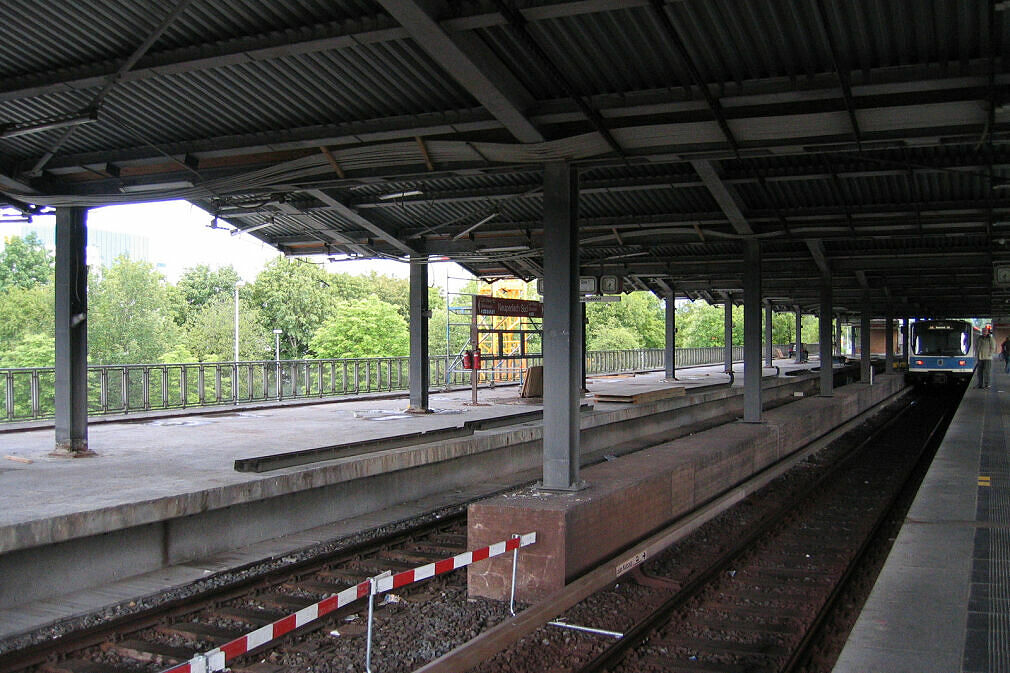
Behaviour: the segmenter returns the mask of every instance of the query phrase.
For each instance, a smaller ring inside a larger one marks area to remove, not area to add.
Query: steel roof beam
[[[721,209],[727,217],[737,234],[749,235],[754,233],[738,204],[736,198],[729,190],[715,170],[710,161],[692,161],[691,164]]]
[[[613,151],[619,156],[624,157],[625,151],[611,133],[605,121],[595,109],[585,101],[568,79],[554,63],[529,31],[527,19],[523,13],[512,7],[503,0],[492,0],[495,6],[515,35],[526,47],[568,98],[573,101],[586,118]]]
[[[411,246],[398,239],[397,235],[370,221],[351,208],[322,190],[309,190],[308,193],[332,208],[338,215],[367,231],[372,235],[382,240],[403,254],[416,257],[420,254]]]
[[[428,8],[423,7],[418,2],[409,0],[378,0],[386,11],[404,27],[419,46],[472,95],[522,143],[543,142],[543,136],[525,115],[524,110],[532,106],[533,99],[502,63],[483,44],[467,35],[450,36],[439,24]],[[460,43],[465,41],[466,49]]]
[[[827,15],[823,0],[818,0],[811,5],[827,41],[834,66],[840,85],[847,112],[853,131],[855,141],[858,148],[862,150],[862,135],[856,113],[856,109],[850,79],[850,70],[847,63],[843,63],[839,47],[836,42]]]
[[[651,0],[650,7],[653,15],[677,52],[682,62],[687,69],[695,86],[699,89],[725,138],[730,147],[735,153],[739,153],[739,145],[728,123],[723,109],[717,97],[713,95],[707,81],[701,74],[700,70],[688,51],[680,34],[667,13],[665,0]]]

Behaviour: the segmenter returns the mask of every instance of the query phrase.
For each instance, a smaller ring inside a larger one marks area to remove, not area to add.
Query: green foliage
[[[159,360],[160,363],[169,364],[188,363],[197,361],[196,357],[184,344],[178,343],[173,345],[170,349],[162,354]]]
[[[642,336],[631,328],[622,326],[610,326],[604,325],[599,328],[587,330],[587,350],[632,350],[642,348]]]
[[[606,350],[616,348],[603,344],[624,343],[635,343],[622,348],[663,348],[665,341],[665,318],[659,299],[653,293],[638,291],[623,296],[621,302],[587,304],[586,313],[588,322],[587,335],[587,347],[591,350]]]
[[[234,301],[232,297],[222,294],[194,313],[184,328],[185,333],[182,339],[183,348],[193,354],[198,362],[214,362],[229,361],[234,358]],[[239,355],[241,360],[259,360],[272,359],[273,343],[272,334],[263,329],[260,311],[249,301],[242,302],[240,292],[239,323]]]
[[[725,346],[724,329],[725,312],[723,306],[713,306],[704,301],[699,300],[685,304],[677,309],[676,322],[677,332],[676,343],[677,347],[690,348]],[[733,307],[733,342],[738,345],[742,344],[743,328],[743,316],[741,307]]]
[[[55,264],[53,257],[34,233],[30,233],[24,238],[14,236],[9,239],[0,255],[0,293],[16,288],[27,289],[36,285],[49,283],[54,272]]]
[[[346,358],[396,356],[406,356],[409,352],[409,333],[407,324],[395,306],[372,296],[366,299],[361,299],[339,304],[335,310],[335,315],[324,323],[316,332],[311,341],[311,349],[318,358]]]
[[[176,324],[183,325],[204,307],[223,297],[232,298],[236,284],[242,279],[231,265],[212,270],[206,265],[199,265],[186,270],[175,286],[176,292],[173,298],[173,311]]]
[[[270,261],[258,275],[252,291],[252,300],[260,311],[262,324],[265,330],[282,329],[282,358],[299,359],[307,354],[312,335],[333,312],[334,301],[330,291],[330,275],[319,266],[307,262],[279,257]]]
[[[25,288],[14,286],[7,288],[0,304],[0,350],[19,341],[28,334],[40,334],[52,337],[54,333],[54,283],[50,282],[35,285]]]
[[[700,300],[684,304],[677,309],[677,346],[685,348],[720,346],[724,346],[724,309],[722,305],[712,306]],[[772,322],[772,343],[783,345],[791,343],[795,340],[795,313],[773,313]],[[804,315],[802,319],[803,338],[805,343],[812,343],[818,341],[818,320],[816,316]],[[733,345],[742,345],[744,324],[742,306],[733,306]],[[762,340],[765,333],[764,320],[765,314],[762,310]]]
[[[53,367],[55,360],[55,343],[53,337],[45,334],[28,334],[10,349],[0,354],[0,367],[10,368]]]
[[[89,283],[90,289],[88,320],[89,359],[98,364],[126,364],[155,362],[174,345],[177,330],[172,319],[165,279],[151,264],[121,256],[97,278],[93,277]]]

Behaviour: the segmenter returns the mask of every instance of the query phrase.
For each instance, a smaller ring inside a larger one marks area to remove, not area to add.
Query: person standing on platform
[[[1007,336],[1002,343],[1000,349],[1000,356],[1004,363],[1005,373],[1010,373],[1010,336]]]
[[[991,362],[996,349],[995,339],[992,334],[990,326],[986,326],[978,340],[976,346],[976,352],[978,363],[978,388],[988,388],[990,381],[990,374]]]

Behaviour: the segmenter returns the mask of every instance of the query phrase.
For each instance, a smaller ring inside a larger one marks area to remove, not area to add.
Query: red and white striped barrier
[[[356,600],[370,595],[373,581],[375,585],[374,594],[378,594],[441,574],[536,543],[536,533],[532,532],[517,537],[433,563],[392,575],[381,576],[361,582],[323,600],[258,629],[174,667],[167,669],[162,673],[209,673],[225,670],[227,662],[326,615]]]

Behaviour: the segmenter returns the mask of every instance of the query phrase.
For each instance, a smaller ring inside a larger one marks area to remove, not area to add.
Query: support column
[[[753,239],[744,241],[744,414],[743,421],[749,423],[761,422],[762,403],[761,394],[762,365],[761,356],[761,255],[758,241]]]
[[[795,309],[795,363],[799,363],[803,362],[803,347],[802,324],[802,315],[799,305]]]
[[[676,355],[676,307],[675,303],[676,295],[675,290],[671,287],[670,291],[666,294],[665,337],[665,379],[669,381],[676,381],[676,363],[675,359]]]
[[[871,383],[870,338],[871,302],[869,290],[863,292],[860,322],[860,381],[863,383]]]
[[[57,208],[56,220],[55,299],[55,441],[54,456],[75,457],[95,455],[88,447],[87,400],[87,308],[86,223],[87,209],[76,207]]]
[[[894,319],[888,307],[885,319],[885,374],[890,374],[894,372]]]
[[[845,355],[842,348],[842,318],[840,315],[836,318],[835,327],[835,338],[834,342],[837,349],[837,353],[840,355]]]
[[[907,361],[909,354],[909,319],[906,317],[902,319],[901,332],[901,351],[902,359]]]
[[[724,373],[731,374],[733,370],[733,362],[732,358],[733,350],[733,335],[732,331],[733,327],[732,318],[732,295],[726,292],[724,307]]]
[[[428,365],[428,321],[430,316],[428,296],[428,264],[426,258],[411,258],[409,265],[409,361],[408,369],[409,377],[409,404],[408,411],[412,413],[430,413],[429,402],[430,373]]]
[[[581,310],[577,295],[579,270],[577,230],[578,180],[576,172],[568,163],[547,163],[544,168],[544,309],[543,332],[544,374],[544,403],[543,420],[544,434],[543,477],[542,488],[546,490],[572,491],[584,487],[579,478],[580,461],[579,416],[582,340]]]
[[[833,394],[833,350],[832,289],[830,276],[822,279],[820,291],[819,338],[820,378],[820,396],[830,398]]]
[[[766,360],[765,364],[768,368],[773,366],[773,314],[771,302],[765,303],[765,345],[766,351],[765,356]]]

